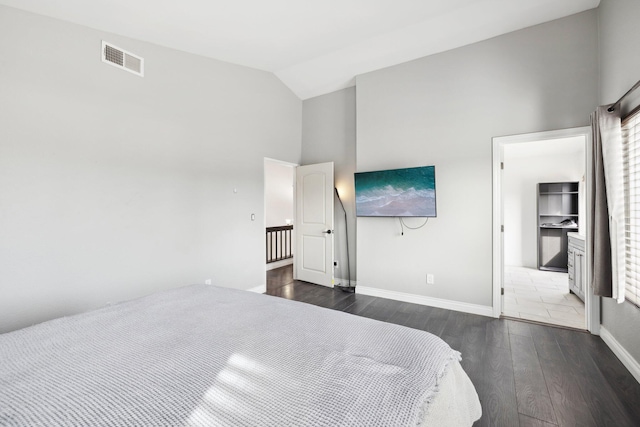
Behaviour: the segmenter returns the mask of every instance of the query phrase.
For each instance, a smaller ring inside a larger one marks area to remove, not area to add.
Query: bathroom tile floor
[[[505,293],[504,298],[503,315],[512,317],[581,329],[585,329],[585,312],[584,303],[576,296],[569,292],[567,273],[543,271],[537,269],[522,267],[506,266],[504,276]]]

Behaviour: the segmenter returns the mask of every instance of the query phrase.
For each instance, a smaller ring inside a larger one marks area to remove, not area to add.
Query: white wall
[[[354,180],[356,149],[355,145],[356,139],[356,89],[352,87],[315,98],[308,99],[303,102],[303,117],[302,158],[303,164],[334,162],[335,185],[339,192],[347,214],[347,222],[351,279],[356,281],[356,254],[357,250],[356,239]],[[338,280],[348,279],[347,268],[347,248],[345,236],[345,214],[336,198],[334,204],[335,232],[334,237],[335,257],[340,267],[333,272]]]
[[[608,104],[614,102],[640,79],[640,57],[637,53],[637,47],[640,43],[640,27],[637,20],[640,15],[640,2],[633,0],[602,0],[598,11],[600,34],[600,104]],[[602,324],[629,353],[636,361],[640,361],[640,337],[637,331],[640,320],[640,309],[630,303],[626,302],[619,304],[609,298],[603,298],[602,309]],[[640,104],[640,93],[638,91],[623,104],[625,112]]]
[[[214,284],[243,289],[264,285],[264,207],[263,160],[266,156],[296,163],[300,162],[301,102],[272,74],[205,58],[0,6],[0,253],[0,332],[164,289],[213,279]],[[100,62],[100,48],[103,39],[145,58],[144,79]]]
[[[581,182],[585,172],[585,163],[584,138],[577,138],[578,141],[568,141],[556,140],[551,143],[542,142],[507,144],[504,148],[503,194],[504,208],[504,265],[537,268],[537,252],[538,248],[537,235],[537,184],[545,182],[565,182],[572,181]],[[568,146],[570,147],[558,147],[558,145]]]
[[[265,203],[266,227],[273,227],[286,225],[286,218],[293,222],[294,216],[294,193],[295,171],[294,167],[280,162],[266,159],[265,162]]]
[[[595,10],[583,13],[357,77],[357,170],[362,171],[435,164],[436,172],[438,217],[431,220],[423,229],[400,236],[398,222],[392,219],[358,218],[358,284],[371,287],[486,306],[492,305],[492,168],[491,145],[492,137],[589,125],[589,115],[597,103],[597,24]],[[426,285],[426,272],[435,274],[435,285]]]

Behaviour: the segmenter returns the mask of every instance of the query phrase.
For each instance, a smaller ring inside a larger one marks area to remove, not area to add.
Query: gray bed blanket
[[[408,426],[421,424],[427,403],[438,393],[438,382],[450,362],[461,356],[440,339],[428,333],[279,298],[211,286],[195,285],[167,291],[75,316],[58,319],[0,336],[0,426],[321,426]]]

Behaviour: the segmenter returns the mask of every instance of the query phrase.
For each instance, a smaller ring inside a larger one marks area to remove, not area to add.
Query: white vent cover
[[[140,76],[144,76],[144,59],[138,56],[117,47],[102,40],[102,61],[106,63],[130,72]]]

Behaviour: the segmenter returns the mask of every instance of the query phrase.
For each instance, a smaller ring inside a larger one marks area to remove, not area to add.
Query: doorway
[[[291,163],[265,158],[264,165],[265,232],[266,236],[265,249],[266,271],[282,269],[282,276],[289,280],[292,272],[294,280],[300,280],[329,287],[334,285],[333,267],[334,252],[333,235],[334,219],[333,215],[334,205],[334,166],[332,162],[300,166]],[[271,279],[267,273],[267,283]],[[292,265],[294,268],[284,268]]]
[[[588,166],[590,159],[590,127],[493,138],[494,176],[494,315],[516,318],[597,332],[599,321],[599,299],[592,296],[588,288],[582,295],[571,288],[577,278],[581,283],[589,283],[586,271],[588,217],[587,213],[589,180]],[[574,258],[573,245],[581,243],[582,258]],[[561,212],[563,206],[572,212]],[[547,215],[569,215],[565,216],[540,216]]]
[[[295,249],[295,241],[293,234],[295,211],[295,169],[297,165],[277,160],[265,158],[264,163],[265,237],[265,252],[266,270],[268,271],[291,265],[294,261]]]

